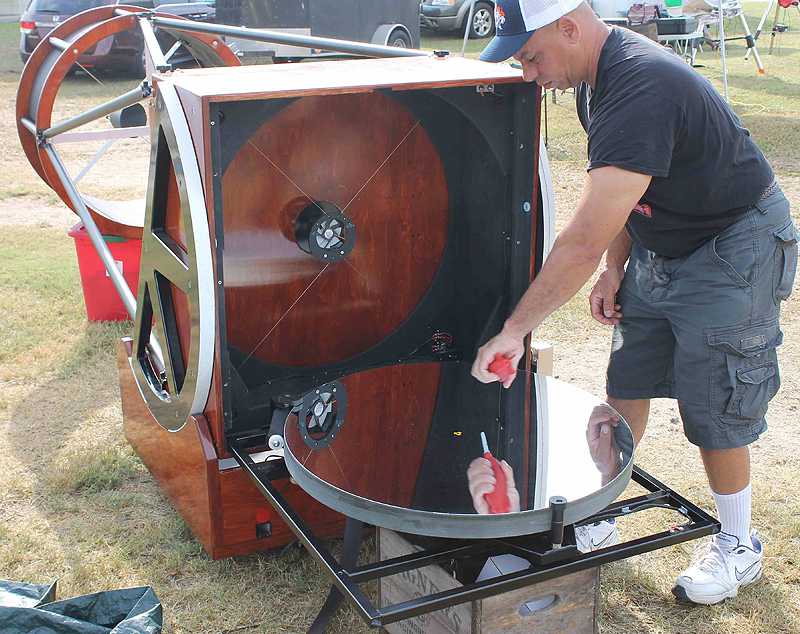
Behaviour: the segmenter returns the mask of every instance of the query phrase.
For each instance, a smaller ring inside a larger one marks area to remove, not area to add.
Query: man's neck
[[[587,61],[588,61],[586,80],[587,83],[593,90],[595,86],[599,60],[603,47],[611,32],[611,27],[597,19],[592,34],[587,43],[589,48]]]

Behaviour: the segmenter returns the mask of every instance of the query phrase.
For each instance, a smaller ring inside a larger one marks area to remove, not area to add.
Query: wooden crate
[[[594,568],[484,599],[462,604],[385,626],[384,631],[393,634],[520,634],[524,632],[540,634],[596,634],[599,599],[599,568]],[[430,566],[381,579],[380,600],[382,606],[396,603],[461,586],[446,569],[438,566]],[[409,554],[416,548],[400,535],[390,530],[378,529],[378,556],[382,560]],[[556,596],[548,607],[521,615],[524,604]]]

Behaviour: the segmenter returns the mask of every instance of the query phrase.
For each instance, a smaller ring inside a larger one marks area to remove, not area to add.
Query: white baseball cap
[[[577,8],[584,0],[497,0],[495,7],[495,25],[496,33],[493,39],[479,56],[480,60],[491,62],[500,62],[512,56],[523,47],[534,31],[555,21]]]

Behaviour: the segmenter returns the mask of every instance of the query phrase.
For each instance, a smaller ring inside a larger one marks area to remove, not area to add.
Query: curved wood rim
[[[148,12],[140,7],[121,5],[99,7],[79,13],[57,27],[37,46],[23,69],[17,93],[16,110],[18,134],[24,151],[33,168],[39,175],[59,196],[70,209],[75,210],[48,156],[21,122],[22,117],[29,117],[35,124],[38,131],[51,127],[52,110],[59,89],[70,68],[83,53],[102,39],[131,28],[138,28],[136,14]],[[204,47],[202,54],[204,59],[210,59],[227,66],[241,65],[240,61],[220,38],[205,34],[193,34],[187,37],[193,45]],[[87,205],[101,232],[136,238],[141,237],[141,224],[132,224],[107,217],[98,209]],[[82,30],[86,30],[71,41],[68,49],[60,52],[50,42],[50,36],[70,42],[70,36]],[[116,8],[131,11],[129,15],[114,15]],[[37,103],[35,116],[31,116],[32,103]],[[177,17],[168,14],[156,13],[160,17]]]

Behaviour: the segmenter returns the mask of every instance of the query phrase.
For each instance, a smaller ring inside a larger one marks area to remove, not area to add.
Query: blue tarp
[[[56,583],[42,586],[10,581],[0,581],[0,634],[160,634],[162,630],[162,608],[152,588],[148,586],[95,593],[54,602]]]

